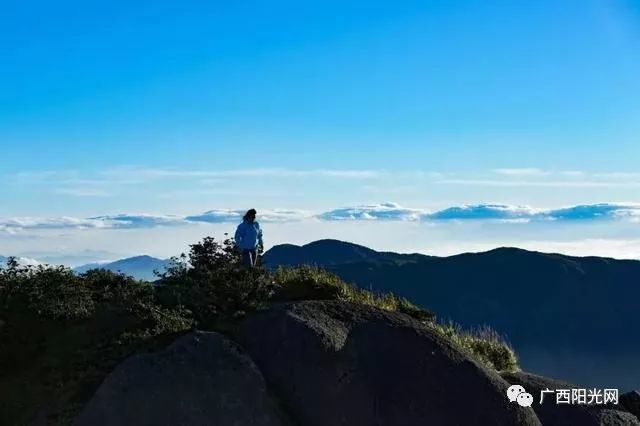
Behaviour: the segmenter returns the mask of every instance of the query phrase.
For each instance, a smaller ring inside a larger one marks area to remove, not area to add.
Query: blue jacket
[[[254,221],[253,223],[244,221],[239,224],[235,233],[235,242],[238,247],[244,250],[252,250],[263,246],[262,231],[258,222]]]

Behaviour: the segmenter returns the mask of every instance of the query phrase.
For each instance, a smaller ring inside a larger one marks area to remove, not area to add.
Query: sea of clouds
[[[269,209],[259,211],[259,221],[270,223],[279,223],[313,219],[325,221],[414,221],[418,222],[461,221],[473,220],[479,221],[528,222],[535,221],[582,221],[627,220],[633,222],[640,222],[640,203],[603,203],[571,206],[554,209],[539,209],[534,207],[502,204],[481,204],[454,206],[435,211],[406,207],[391,202],[387,203],[342,207],[318,213],[301,210]],[[67,217],[34,217],[0,218],[0,231],[11,232],[32,229],[142,229],[165,226],[187,225],[194,223],[235,223],[240,222],[245,211],[230,209],[214,209],[198,214],[182,216],[177,215],[135,214],[102,215],[85,218]]]

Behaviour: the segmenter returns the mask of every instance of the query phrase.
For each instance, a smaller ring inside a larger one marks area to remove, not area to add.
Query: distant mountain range
[[[313,264],[327,267],[347,281],[375,291],[391,291],[434,311],[441,318],[452,318],[466,326],[489,325],[507,336],[516,349],[526,370],[573,381],[579,384],[606,387],[637,388],[640,384],[640,328],[637,323],[640,310],[640,261],[587,257],[582,258],[534,252],[513,248],[501,248],[482,253],[470,253],[447,257],[379,252],[357,245],[334,240],[322,240],[302,246],[286,244],[273,247],[263,256],[267,266]]]
[[[122,273],[138,279],[152,281],[158,278],[153,271],[164,272],[171,262],[169,259],[160,259],[144,255],[119,260],[108,263],[92,263],[73,268],[78,273],[83,273],[89,270],[99,268]]]
[[[93,269],[104,269],[125,274],[133,277],[137,279],[152,281],[158,279],[154,271],[164,272],[171,263],[170,259],[161,259],[144,255],[121,259],[111,262],[94,262],[86,264],[73,268],[76,273],[83,273]],[[39,260],[23,257],[19,257],[18,262],[24,265],[51,264],[57,264],[60,262],[52,262],[45,260],[37,259]],[[0,255],[0,266],[5,266],[8,256]]]

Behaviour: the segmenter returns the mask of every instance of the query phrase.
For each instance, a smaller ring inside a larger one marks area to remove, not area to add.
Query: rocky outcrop
[[[446,339],[404,315],[348,303],[324,301],[311,301],[279,306],[255,315],[246,321],[240,333],[240,340],[289,414],[300,424],[306,426],[344,426],[503,425],[540,425],[532,409],[509,403],[506,397],[507,383],[497,374],[477,363]]]
[[[640,425],[640,421],[633,415],[625,411],[625,407],[610,405],[605,406],[601,405],[557,404],[555,394],[547,393],[541,405],[540,402],[541,390],[573,389],[582,387],[573,384],[524,372],[516,373],[506,373],[501,376],[511,384],[523,386],[525,390],[533,395],[535,400],[532,406],[544,426],[599,426],[603,425],[612,426],[625,426]]]
[[[627,393],[620,396],[620,404],[629,412],[633,414],[640,419],[640,391],[636,390]]]
[[[437,426],[441,425],[508,426],[535,425],[556,426],[640,426],[636,413],[640,395],[634,391],[621,396],[619,406],[556,405],[554,394],[547,395],[543,404],[538,403],[542,389],[572,389],[576,385],[523,372],[498,374],[480,364],[444,337],[406,315],[361,305],[335,301],[306,301],[279,305],[250,315],[233,334],[242,347],[217,333],[193,332],[182,336],[166,349],[155,353],[133,356],[117,367],[106,379],[75,421],[77,426],[154,425],[282,426]],[[533,396],[533,406],[527,409],[507,400],[507,389],[512,384],[520,385]]]
[[[632,414],[628,412],[624,411],[609,409],[600,409],[594,411],[594,416],[597,422],[596,424],[600,426],[640,426],[640,422],[637,417]]]
[[[183,336],[166,349],[156,353],[133,356],[116,368],[104,381],[74,423],[79,426],[214,425],[221,426],[255,425],[260,426],[283,426],[287,423],[269,396],[262,376],[249,357],[236,345],[217,333],[194,332]]]

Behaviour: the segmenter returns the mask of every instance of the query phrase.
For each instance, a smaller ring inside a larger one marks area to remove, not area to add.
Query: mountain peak
[[[274,246],[264,256],[265,264],[269,265],[282,264],[298,264],[302,263],[317,264],[324,264],[324,265],[358,261],[377,260],[381,255],[376,251],[363,246],[335,239],[323,239],[300,246],[287,244]]]
[[[104,269],[128,275],[138,279],[142,279],[150,281],[157,279],[153,271],[164,271],[170,265],[170,260],[156,258],[148,255],[141,255],[105,263],[92,263],[80,266],[74,269],[78,273],[83,273],[93,269]]]
[[[331,246],[331,248],[335,248],[339,247],[357,249],[363,249],[373,251],[375,251],[362,245],[341,240],[335,239],[321,239],[306,244],[301,247],[306,248],[313,248],[318,247]]]
[[[149,255],[136,255],[138,256],[128,257],[130,258],[121,259],[121,261],[127,260],[125,261],[136,261],[153,260],[151,261],[160,260]]]

